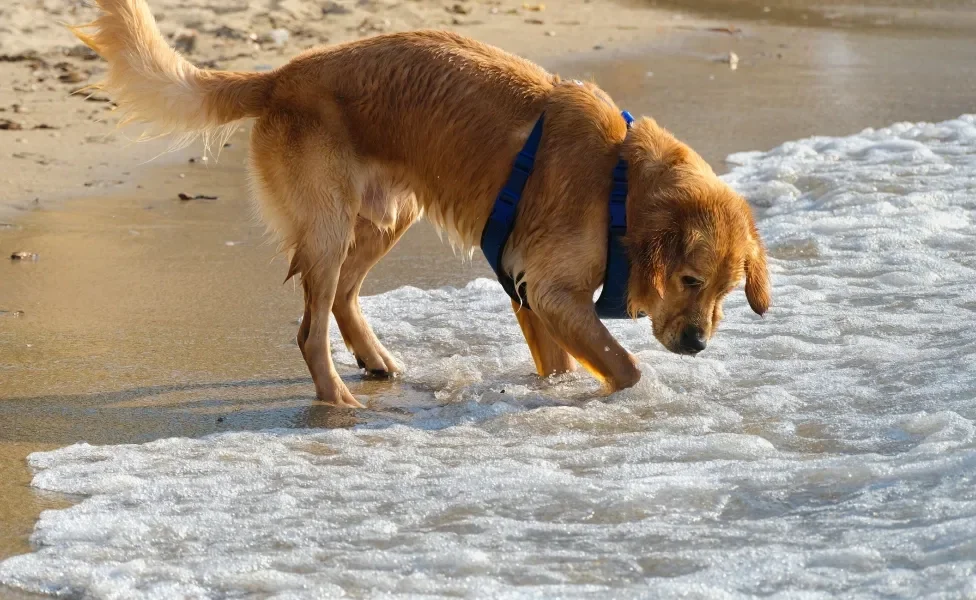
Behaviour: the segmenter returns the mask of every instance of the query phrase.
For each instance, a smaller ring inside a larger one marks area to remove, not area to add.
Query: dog
[[[540,377],[575,370],[580,364],[612,392],[635,385],[640,378],[637,360],[613,338],[594,311],[593,297],[607,270],[610,175],[619,158],[627,161],[626,235],[623,241],[629,261],[625,306],[634,319],[647,314],[656,340],[673,353],[693,355],[703,350],[722,319],[722,300],[743,281],[749,305],[762,316],[771,302],[765,250],[747,201],[722,182],[700,156],[647,116],[627,126],[614,102],[593,83],[564,81],[531,62],[469,38],[439,30],[387,34],[304,52],[276,70],[250,73],[197,69],[165,42],[145,0],[96,0],[101,12],[94,22],[71,30],[108,63],[107,77],[96,86],[109,94],[124,113],[124,122],[145,123],[157,133],[212,137],[241,119],[253,118],[249,170],[261,214],[291,259],[286,279],[300,277],[305,307],[297,338],[320,400],[342,406],[363,407],[341,380],[330,356],[330,312],[361,368],[375,375],[393,376],[402,370],[365,321],[357,299],[365,276],[414,222],[425,216],[460,248],[475,249],[514,159],[542,113],[546,121],[537,157],[501,261],[506,273],[517,274],[528,308],[513,300],[513,308]]]

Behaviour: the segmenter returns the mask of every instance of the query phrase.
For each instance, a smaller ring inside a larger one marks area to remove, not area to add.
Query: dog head
[[[649,118],[635,122],[625,143],[624,154],[629,163],[628,230],[625,241],[631,261],[629,308],[632,314],[643,312],[650,316],[655,337],[671,352],[694,355],[703,350],[720,323],[724,298],[744,280],[748,302],[757,315],[765,313],[771,302],[765,250],[748,203],[717,177],[702,158]]]

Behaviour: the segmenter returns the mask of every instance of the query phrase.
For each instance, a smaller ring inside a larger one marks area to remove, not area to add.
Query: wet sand
[[[237,134],[217,164],[187,163],[200,149],[170,154],[132,171],[134,182],[121,185],[117,193],[67,202],[63,207],[25,210],[0,231],[0,248],[5,256],[18,249],[39,253],[38,262],[0,261],[0,322],[0,558],[29,550],[28,536],[39,511],[72,501],[30,490],[26,454],[82,441],[96,444],[141,442],[168,436],[197,436],[223,430],[345,426],[355,423],[355,414],[318,404],[294,340],[301,299],[291,284],[280,285],[286,266],[264,239],[262,226],[252,220],[243,169],[246,134]],[[816,134],[840,134],[902,120],[941,120],[972,111],[976,90],[976,43],[951,31],[826,28],[735,22],[742,35],[676,29],[634,49],[572,53],[543,64],[567,76],[593,77],[626,109],[654,116],[722,170],[724,156],[735,151],[768,148],[785,140]],[[372,273],[363,291],[369,295],[405,285],[424,287],[455,285],[490,274],[481,255],[466,263],[439,242],[429,226],[420,223]],[[380,407],[386,394],[397,394],[397,383],[366,381],[352,371],[344,374],[354,394],[366,394]],[[737,71],[713,59],[731,50],[741,57]],[[218,195],[219,200],[179,202],[178,192]],[[123,146],[106,146],[103,161],[126,154]]]
[[[976,27],[976,0],[861,0],[854,2],[847,0],[820,0],[814,3],[807,0],[697,0],[693,3],[676,0],[648,0],[647,5],[668,10],[689,11],[697,15],[719,18],[731,18],[761,23],[820,27],[916,31],[928,30],[964,33]]]

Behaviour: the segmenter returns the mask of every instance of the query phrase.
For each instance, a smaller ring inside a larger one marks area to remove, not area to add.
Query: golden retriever
[[[620,156],[628,161],[627,230],[625,245],[631,263],[627,302],[631,315],[648,314],[655,337],[670,351],[692,355],[703,349],[719,323],[723,298],[743,279],[750,307],[761,315],[771,303],[765,253],[748,203],[722,182],[695,152],[648,118],[638,119],[629,130],[611,100],[592,83],[565,82],[533,63],[457,34],[429,31],[389,34],[305,52],[274,71],[251,73],[199,70],[166,44],[144,0],[96,0],[102,12],[93,23],[72,30],[109,63],[108,75],[99,87],[110,93],[129,120],[149,124],[158,132],[208,136],[242,118],[256,118],[251,135],[250,169],[262,214],[291,257],[288,278],[300,275],[306,305],[297,340],[321,401],[362,407],[337,374],[330,352],[329,315],[334,314],[343,339],[364,369],[375,374],[396,374],[401,368],[366,323],[357,300],[364,277],[416,220],[425,215],[461,248],[475,248],[514,158],[542,113],[546,115],[542,142],[502,263],[507,272],[520,274],[531,310],[513,306],[540,375],[569,371],[581,364],[612,391],[632,386],[641,378],[636,359],[612,337],[594,311],[593,294],[603,282],[606,266],[611,172]]]

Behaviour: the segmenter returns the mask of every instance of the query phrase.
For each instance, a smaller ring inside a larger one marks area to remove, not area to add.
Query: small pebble
[[[270,30],[270,32],[261,40],[266,42],[270,42],[277,46],[282,46],[286,44],[290,38],[290,34],[288,30],[281,28]]]

